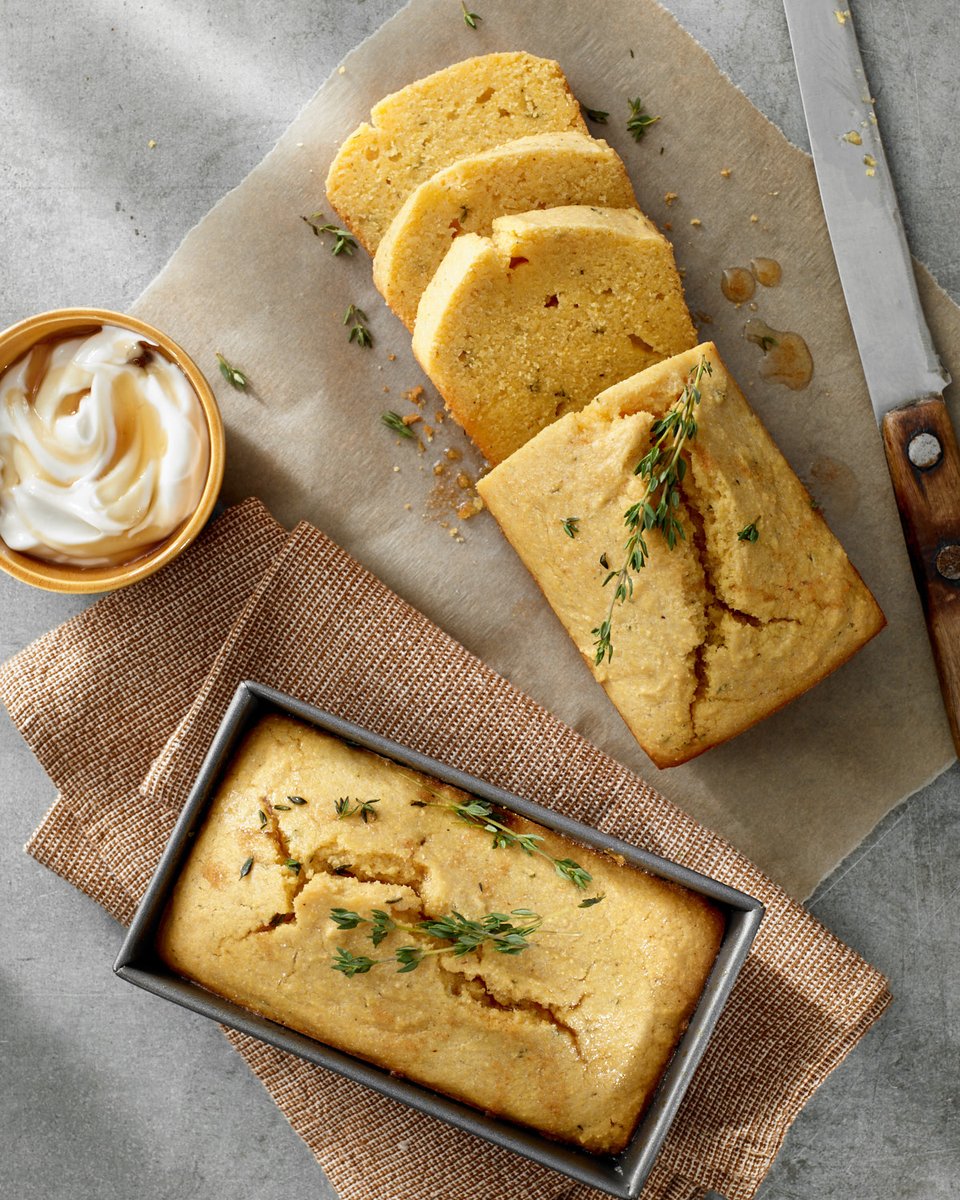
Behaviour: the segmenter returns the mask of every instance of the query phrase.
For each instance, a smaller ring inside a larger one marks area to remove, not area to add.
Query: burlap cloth
[[[281,688],[500,785],[716,877],[761,899],[768,909],[758,937],[643,1194],[650,1200],[691,1200],[714,1188],[732,1200],[752,1197],[801,1106],[876,1020],[890,1000],[884,979],[819,924],[739,853],[504,680],[387,588],[317,529],[302,523],[288,537],[258,501],[228,510],[176,563],[138,586],[108,597],[27,648],[0,669],[0,698],[61,793],[27,850],[124,922],[129,921],[165,843],[199,762],[238,682],[248,677]],[[241,1034],[227,1033],[346,1200],[599,1200],[599,1194]]]

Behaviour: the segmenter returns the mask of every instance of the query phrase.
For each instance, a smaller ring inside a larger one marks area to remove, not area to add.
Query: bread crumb
[[[441,424],[444,422],[446,414],[443,410],[437,410],[434,418],[437,424]]]
[[[663,225],[663,230],[667,232],[672,231],[673,227],[672,222],[665,222]]]
[[[756,213],[750,214],[750,219],[751,223],[755,223],[759,222],[759,217]]]
[[[446,468],[444,464],[440,462],[436,462],[433,467],[433,474],[438,477],[445,474]]]
[[[454,462],[462,460],[462,453],[459,449],[452,447],[445,449],[444,453],[447,459]]]
[[[430,425],[424,424],[423,429],[424,434],[428,441],[432,442],[434,437],[434,429]]]
[[[694,227],[702,227],[702,221],[698,218],[692,218],[690,221],[690,225]]]
[[[395,354],[391,352],[387,355],[388,360],[392,362],[392,361],[396,361],[396,354]]]
[[[412,511],[412,504],[408,502],[404,504],[404,509],[407,511]]]
[[[409,402],[418,406],[422,406],[425,398],[425,392],[423,387],[418,385],[403,392],[403,398]]]
[[[732,169],[728,167],[724,167],[720,169],[720,174],[722,178],[727,179],[731,177],[732,173]]]
[[[156,139],[150,139],[147,144],[149,149],[155,149],[158,143],[157,143]]]
[[[838,24],[842,26],[845,25],[847,20],[850,16],[849,10],[834,10],[834,14]]]
[[[419,413],[408,413],[401,418],[404,425],[406,426],[410,426],[423,419]]]
[[[671,205],[679,198],[677,193],[669,191],[663,196],[664,204]]]
[[[344,65],[340,65],[337,70],[339,75],[343,75],[346,73],[346,69]]]
[[[393,471],[394,473],[398,473],[400,472],[400,468],[397,464],[393,466]]]
[[[876,170],[876,158],[870,154],[866,154],[863,158],[863,161],[867,168],[866,174],[869,178],[875,176]]]
[[[382,390],[384,394],[389,394],[390,390],[389,386],[384,386]]]
[[[862,145],[862,137],[859,132],[855,130],[851,130],[842,136],[842,140],[854,145]]]
[[[457,507],[457,516],[462,520],[468,520],[483,510],[484,505],[482,499],[478,496],[474,496]]]
[[[465,471],[458,472],[456,479],[457,485],[462,489],[466,490],[472,486],[472,481]]]

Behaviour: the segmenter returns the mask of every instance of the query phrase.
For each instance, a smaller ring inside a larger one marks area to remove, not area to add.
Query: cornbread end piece
[[[494,218],[525,211],[573,204],[618,208],[635,206],[634,192],[621,158],[605,142],[574,131],[530,135],[455,162],[418,186],[404,202],[377,248],[373,265],[374,281],[389,306],[412,330],[420,297],[455,238],[466,233],[490,234]]]
[[[522,52],[504,52],[469,58],[413,83],[381,100],[371,111],[370,123],[363,123],[346,139],[331,165],[326,182],[328,200],[351,231],[372,255],[395,215],[413,188],[452,162],[525,135],[555,131],[587,132],[579,106],[558,63]]]
[[[696,334],[687,310],[670,242],[635,208],[564,206],[496,218],[489,239],[472,233],[455,239],[420,301],[413,336],[414,353],[455,417],[492,464],[501,462],[542,429],[566,414],[584,408],[602,389],[696,343]]]
[[[591,405],[549,427],[478,483],[478,491],[645,752],[660,767],[675,766],[732,737],[784,706],[845,662],[886,624],[882,612],[809,496],[732,379],[712,343],[705,343],[605,390]],[[602,583],[623,561],[625,509],[644,498],[646,483],[632,471],[649,449],[651,424],[675,404],[702,357],[713,369],[702,377],[697,434],[683,449],[687,465],[677,512],[686,536],[671,550],[658,530],[648,531],[649,560],[634,576],[633,596],[613,608],[612,657],[596,665],[594,631],[606,617],[616,582]],[[579,517],[575,538],[566,535],[561,523],[570,514]],[[756,541],[738,539],[738,533],[756,523]]]
[[[628,1143],[696,1007],[724,934],[724,912],[700,895],[570,841],[511,814],[499,814],[515,833],[538,834],[545,851],[556,858],[572,857],[593,876],[587,894],[558,876],[551,862],[510,847],[493,848],[488,830],[469,824],[433,801],[466,802],[467,795],[283,715],[270,715],[257,722],[234,753],[178,879],[158,936],[158,950],[171,968],[252,1011],[489,1112],[598,1153],[616,1153]],[[399,974],[391,961],[350,979],[330,967],[337,949],[387,959],[422,936],[394,930],[374,949],[367,928],[340,930],[329,917],[335,906],[368,916],[377,908],[408,925],[456,911],[471,919],[524,907],[544,917],[523,954],[430,955],[411,973]],[[340,797],[377,798],[376,817],[365,823],[357,813],[338,819],[335,804]],[[604,895],[602,903],[580,909],[583,895]]]

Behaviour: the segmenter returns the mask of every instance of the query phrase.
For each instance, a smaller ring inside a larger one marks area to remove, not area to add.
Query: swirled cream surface
[[[9,548],[52,562],[82,566],[117,565],[140,556],[167,537],[197,509],[206,478],[210,459],[209,433],[199,400],[184,372],[154,344],[131,331],[112,325],[83,330],[80,335],[39,343],[0,375],[0,537]]]

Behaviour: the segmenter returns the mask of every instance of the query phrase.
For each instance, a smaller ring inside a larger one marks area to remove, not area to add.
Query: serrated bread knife
[[[938,359],[922,309],[894,188],[887,165],[847,0],[783,0],[823,208],[871,400],[879,424],[911,562],[923,605],[954,742],[960,754],[960,451],[941,392],[950,379]]]

